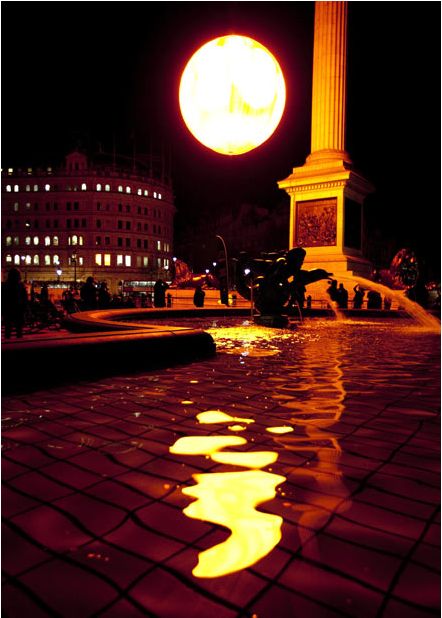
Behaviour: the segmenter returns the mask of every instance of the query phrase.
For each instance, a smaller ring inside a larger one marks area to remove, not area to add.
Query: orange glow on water
[[[246,444],[246,439],[238,436],[189,436],[178,439],[170,448],[169,451],[176,454],[195,455],[210,455],[225,447],[232,446],[237,446]]]
[[[276,427],[270,427],[266,428],[266,432],[267,431],[274,434],[284,434],[289,433],[294,431],[293,427],[287,426],[278,426]]]
[[[194,576],[204,578],[219,577],[251,566],[271,551],[279,541],[281,537],[282,518],[276,515],[260,512],[255,509],[256,506],[275,497],[277,485],[285,481],[285,477],[257,470],[239,472],[212,474],[194,474],[197,485],[183,489],[183,493],[198,499],[184,509],[184,513],[191,518],[214,522],[230,529],[232,533],[227,540],[200,553],[197,566],[192,571]]]
[[[239,417],[234,417],[230,415],[219,410],[210,410],[197,414],[198,423],[207,424],[228,423],[232,422],[245,423],[247,424],[256,422],[252,419],[245,418]]]
[[[179,91],[179,100],[182,116],[189,130],[196,139],[209,148],[223,155],[238,155],[248,152],[263,143],[272,135],[279,123],[284,110],[286,94],[284,78],[278,62],[268,49],[256,41],[246,36],[229,35],[217,38],[205,44],[191,57],[182,74]]]
[[[246,467],[253,469],[262,468],[275,462],[278,457],[278,453],[271,451],[254,451],[250,452],[216,452],[211,455],[211,460],[221,463]]]

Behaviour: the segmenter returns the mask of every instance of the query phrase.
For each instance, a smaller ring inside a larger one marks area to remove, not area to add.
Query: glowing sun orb
[[[189,130],[196,139],[209,148],[223,155],[239,155],[250,151],[263,143],[273,134],[281,119],[284,109],[286,97],[286,91],[284,79],[280,66],[271,52],[258,42],[246,36],[226,35],[215,39],[205,44],[191,57],[182,74],[179,91],[179,100],[182,116]]]

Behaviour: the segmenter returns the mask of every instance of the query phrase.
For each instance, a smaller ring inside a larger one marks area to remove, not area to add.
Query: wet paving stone
[[[113,377],[4,398],[2,407],[3,501],[3,606],[6,618],[38,618],[42,616],[128,618],[148,615],[158,618],[243,618],[346,617],[418,618],[439,613],[440,602],[440,336],[401,322],[371,324],[312,320],[289,332],[249,326],[216,324],[217,356],[205,361],[126,376]],[[241,567],[241,561],[219,576],[201,575],[196,570],[211,553],[217,570],[259,548],[261,557]],[[218,451],[223,456],[275,453],[275,462],[256,467],[216,460]],[[228,419],[207,424],[198,421],[198,413],[221,410]],[[169,451],[182,438],[193,438],[193,452]],[[215,447],[214,439],[242,438],[231,446]],[[256,472],[258,481],[234,489]],[[269,429],[288,427],[289,433],[271,434]],[[216,554],[230,541],[230,554]],[[272,529],[278,533],[270,543],[265,535]]]

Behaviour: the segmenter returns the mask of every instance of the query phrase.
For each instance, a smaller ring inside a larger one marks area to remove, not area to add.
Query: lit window
[[[12,238],[11,236],[7,236],[6,239],[6,246],[11,246],[12,244]]]
[[[157,258],[157,264],[158,268],[161,268],[161,258]]]
[[[104,266],[111,266],[111,255],[109,254],[104,254]]]
[[[141,196],[142,194],[142,190],[140,188],[137,190],[137,194]]]
[[[58,236],[54,236],[53,239],[53,244],[54,246],[58,246],[59,244],[59,240]]]
[[[143,258],[143,266],[146,266],[144,267],[148,266],[148,258],[149,257],[145,256]]]
[[[7,263],[11,263],[12,262],[12,258],[11,254],[7,254],[5,259]]]
[[[15,184],[17,185],[14,185],[14,192],[19,192],[19,185]]]
[[[78,260],[79,265],[82,266],[83,266],[83,261],[84,263],[83,257],[79,257]]]
[[[148,190],[145,189],[144,192],[144,196],[148,196]]]
[[[126,255],[125,258],[125,265],[126,267],[130,267],[131,265],[131,257],[130,255]]]
[[[12,174],[13,172],[13,168],[8,168],[8,174]]]
[[[51,241],[50,236],[45,236],[45,246],[49,246],[51,243]]]
[[[60,261],[59,256],[55,254],[53,257],[53,264],[55,265],[59,265]]]
[[[123,265],[123,255],[117,255],[117,266],[119,266]]]
[[[16,213],[19,209],[19,203],[17,202],[15,202],[13,208]]]
[[[169,268],[169,260],[170,259],[166,258],[164,260],[164,268],[167,269]]]
[[[158,240],[157,243],[157,250],[161,250],[161,241]]]
[[[82,183],[81,185],[81,189],[82,191],[86,191],[87,190],[87,186],[86,183]]]
[[[15,245],[19,245],[19,237],[17,236],[16,235],[13,239],[13,244]]]
[[[123,188],[120,184],[120,186],[118,186],[118,192],[123,192]]]
[[[46,192],[47,191],[50,191],[51,189],[51,188],[50,184],[45,184],[44,188]]]
[[[20,256],[16,254],[15,256],[14,254],[14,263],[15,265],[19,265],[20,263]]]
[[[34,192],[38,192],[39,188],[37,184],[34,184],[33,188]]]
[[[25,239],[25,243],[26,245],[30,245],[31,243],[31,237],[29,236],[28,235]]]
[[[51,264],[51,256],[46,254],[44,257],[44,261],[46,266],[50,266]]]
[[[11,185],[6,185],[6,192],[11,192]]]
[[[84,243],[84,238],[83,236],[79,236],[79,245],[83,245]]]
[[[28,175],[31,175],[32,173],[32,168],[30,167],[28,167],[27,170]]]
[[[160,193],[158,193],[158,199],[162,199],[162,194]]]
[[[108,192],[110,191],[110,186],[111,185],[107,184],[105,186],[105,191],[109,191]]]
[[[103,265],[102,264],[102,254],[95,254],[95,264],[97,264],[99,266]]]
[[[78,243],[78,237],[77,235],[73,235],[71,238],[71,244],[73,245],[77,245]]]
[[[99,191],[103,190],[102,189],[102,186],[99,182],[96,186],[96,190]]]
[[[39,255],[37,254],[33,256],[33,264],[35,265],[39,265]]]
[[[30,255],[26,255],[25,259],[25,263],[27,264],[31,264],[31,262],[32,260]]]
[[[157,194],[155,191],[153,194],[154,198],[157,198]]]
[[[28,183],[25,188],[25,189],[28,193],[31,189],[30,185]]]
[[[142,264],[141,260],[142,260],[141,256],[137,256],[136,259],[136,265],[137,267],[141,267],[141,262]]]
[[[27,202],[25,205],[26,210],[27,209],[31,209],[31,203]]]
[[[127,186],[126,187],[126,193],[129,194],[131,193],[131,187]]]
[[[33,240],[33,244],[36,245],[40,244],[39,243],[39,238],[38,236],[34,236]]]

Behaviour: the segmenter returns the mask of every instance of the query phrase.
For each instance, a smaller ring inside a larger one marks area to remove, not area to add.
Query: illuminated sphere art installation
[[[252,150],[263,143],[272,135],[279,123],[284,110],[286,95],[285,82],[280,66],[271,52],[258,42],[246,36],[229,35],[217,38],[205,44],[191,57],[182,74],[179,91],[179,99],[182,116],[189,130],[198,141],[216,152],[226,155],[240,155]]]

